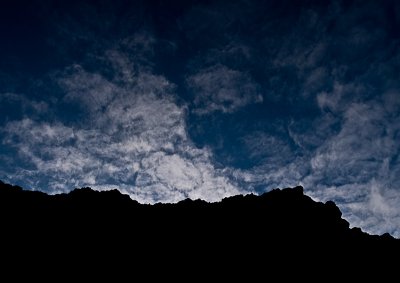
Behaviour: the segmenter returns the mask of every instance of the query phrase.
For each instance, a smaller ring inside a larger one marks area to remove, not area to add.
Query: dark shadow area
[[[132,262],[136,264],[153,266],[168,265],[188,266],[196,262],[196,270],[221,264],[230,268],[242,267],[263,269],[268,262],[308,265],[314,263],[336,262],[339,266],[345,261],[382,261],[387,260],[399,252],[400,241],[387,234],[379,236],[366,234],[358,228],[349,229],[349,223],[341,217],[341,212],[333,202],[320,203],[303,194],[303,187],[298,187],[272,191],[259,196],[252,195],[228,197],[217,203],[209,203],[199,200],[185,200],[175,204],[162,204],[148,205],[140,204],[116,190],[99,192],[88,188],[76,189],[68,194],[48,195],[42,192],[26,191],[21,188],[0,182],[0,208],[3,250],[9,253],[14,260],[25,261],[36,257],[55,262],[72,258],[72,262],[93,262],[93,260],[110,261],[114,264]]]

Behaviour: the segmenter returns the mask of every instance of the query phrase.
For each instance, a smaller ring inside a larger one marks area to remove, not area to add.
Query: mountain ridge
[[[324,274],[331,274],[340,278],[356,263],[375,272],[397,270],[392,259],[400,253],[400,241],[388,234],[370,235],[357,228],[350,228],[348,222],[342,218],[340,209],[331,200],[325,203],[317,202],[305,195],[302,187],[276,189],[261,195],[236,195],[214,203],[187,199],[174,204],[141,204],[116,190],[106,191],[95,191],[89,188],[76,189],[66,194],[50,195],[36,191],[27,191],[0,181],[0,220],[1,225],[0,242],[2,258],[7,258],[6,266],[28,268],[31,264],[42,277],[43,266],[50,266],[62,274],[67,274],[65,268],[75,273],[77,267],[82,268],[84,274],[92,274],[90,267],[96,272],[113,271],[112,275],[127,274],[131,270],[148,275],[175,278],[172,271],[179,267],[185,269],[179,276],[184,276],[187,272],[208,278],[216,273],[223,278],[235,278],[238,274],[254,280],[269,273],[285,278],[298,277],[300,273],[290,273],[301,269],[302,274],[310,274],[310,267],[316,268]],[[354,269],[351,273],[359,277],[359,269]],[[124,272],[118,271],[122,266],[126,267]],[[156,272],[164,269],[164,273]]]
[[[239,218],[252,212],[255,218],[261,217],[260,213],[265,213],[264,217],[279,226],[279,220],[288,221],[288,215],[292,214],[289,218],[294,217],[293,212],[315,217],[320,214],[327,219],[315,219],[311,220],[321,229],[332,229],[336,236],[362,239],[375,239],[397,240],[387,233],[380,236],[376,235],[370,235],[359,228],[349,228],[349,223],[341,218],[342,213],[333,201],[327,201],[326,203],[316,202],[304,194],[303,187],[299,186],[292,188],[276,189],[258,196],[253,194],[235,196],[223,198],[220,202],[210,203],[200,199],[196,200],[186,199],[174,204],[167,203],[141,204],[135,200],[115,189],[107,191],[97,191],[87,187],[79,189],[77,188],[66,194],[49,195],[39,191],[28,191],[18,186],[13,186],[0,181],[1,212],[4,214],[13,211],[12,217],[19,217],[30,214],[50,218],[41,213],[52,212],[62,219],[95,212],[103,216],[113,216],[116,212],[123,213],[133,213],[139,211],[144,214],[149,213],[145,217],[154,217],[152,213],[158,213],[157,209],[163,213],[167,211],[173,214],[180,209],[192,213],[197,219],[196,210],[208,210],[222,214],[229,211],[232,216]],[[324,221],[331,221],[328,225],[324,225]],[[276,219],[271,218],[269,214],[275,215]],[[244,215],[235,212],[240,210]],[[285,232],[287,228],[280,227]]]

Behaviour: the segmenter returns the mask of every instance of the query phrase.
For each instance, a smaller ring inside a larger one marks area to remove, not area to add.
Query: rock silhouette
[[[76,260],[82,260],[82,253],[91,259],[106,254],[124,253],[130,257],[140,258],[141,262],[149,260],[154,264],[171,263],[171,254],[182,264],[205,257],[211,262],[241,262],[254,267],[264,260],[268,261],[282,257],[299,262],[304,261],[304,257],[312,255],[315,261],[338,256],[350,260],[360,260],[366,252],[383,256],[399,254],[400,241],[387,234],[381,236],[364,233],[358,228],[349,228],[349,223],[342,218],[339,208],[331,201],[324,203],[316,202],[304,194],[302,187],[273,190],[260,196],[250,195],[228,197],[216,203],[188,199],[175,204],[158,204],[152,205],[140,204],[116,190],[99,192],[88,188],[76,189],[67,194],[49,195],[42,192],[24,190],[19,187],[0,182],[0,213],[2,221],[2,240],[14,254],[16,250],[37,254],[46,254],[51,258],[58,258],[62,255],[79,256]]]

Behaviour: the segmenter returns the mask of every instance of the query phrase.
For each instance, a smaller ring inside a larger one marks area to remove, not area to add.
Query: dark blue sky
[[[173,202],[189,197],[216,201],[233,194],[266,191],[278,187],[303,185],[307,194],[320,201],[335,200],[351,224],[374,233],[388,232],[400,237],[400,158],[400,4],[395,1],[87,1],[2,1],[0,5],[0,180],[55,194],[88,185],[97,189],[117,188],[142,202]]]

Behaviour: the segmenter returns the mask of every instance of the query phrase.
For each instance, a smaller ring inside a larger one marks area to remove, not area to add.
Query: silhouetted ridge
[[[35,191],[26,191],[21,188],[0,182],[0,213],[2,220],[3,238],[19,247],[34,248],[43,253],[43,247],[57,247],[57,249],[75,250],[79,247],[95,251],[101,246],[102,251],[129,250],[134,254],[145,251],[161,255],[172,253],[184,254],[188,258],[199,255],[213,256],[217,259],[226,260],[231,256],[240,254],[247,258],[260,254],[279,255],[284,251],[300,258],[305,254],[313,253],[316,258],[336,254],[356,254],[360,251],[366,250],[384,255],[398,253],[400,244],[398,240],[387,234],[380,236],[366,234],[358,228],[349,229],[349,223],[342,218],[339,208],[331,201],[324,203],[316,202],[304,194],[302,187],[273,190],[260,196],[250,195],[241,195],[225,198],[220,202],[210,203],[200,200],[185,200],[175,204],[159,204],[151,205],[141,204],[116,190],[97,192],[89,188],[76,189],[67,194],[51,195]]]

